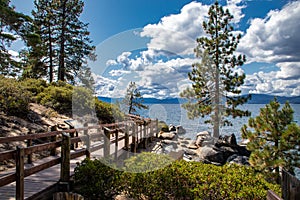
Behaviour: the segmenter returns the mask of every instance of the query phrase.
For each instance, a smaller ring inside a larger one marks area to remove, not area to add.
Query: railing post
[[[147,145],[147,136],[148,138],[147,133],[147,128],[148,128],[146,120],[144,120],[143,127],[144,128],[143,131],[143,138],[142,136],[143,140],[143,144],[142,144],[144,149],[146,149]]]
[[[24,149],[18,146],[17,145],[16,168],[16,200],[24,200]]]
[[[127,122],[125,125],[125,150],[128,150],[129,146],[129,130]]]
[[[158,137],[159,130],[158,129],[158,119],[156,119],[155,124],[155,134],[156,132],[155,136]]]
[[[32,154],[28,154],[27,157],[27,162],[28,164],[32,164]],[[31,146],[32,146],[32,140],[31,139],[27,139],[27,148]],[[29,135],[32,134],[31,131],[28,133]]]
[[[150,125],[149,129],[150,127],[149,139],[150,144],[153,140],[153,132],[154,134],[153,127],[153,121],[150,119],[149,127]]]
[[[107,158],[109,157],[110,153],[110,134],[109,130],[105,127],[104,128],[104,135],[105,133],[104,142],[104,157]]]
[[[50,155],[52,156],[56,156],[56,149],[54,148],[50,150]],[[51,136],[50,141],[52,142],[56,142],[56,134],[55,136]],[[57,126],[56,125],[51,127],[51,132],[56,131],[57,131]]]
[[[117,160],[118,148],[118,144],[119,134],[118,129],[116,129],[115,134],[115,160]]]
[[[85,140],[86,146],[86,157],[89,158],[91,157],[90,153],[91,155],[90,148],[90,141],[91,143],[90,139],[90,135],[88,133],[88,129],[86,129],[84,130],[84,134],[86,137],[86,142]],[[88,127],[88,123],[86,123],[88,122],[84,123],[84,128],[87,128]]]
[[[134,153],[136,153],[136,145],[137,147],[136,143],[136,139],[137,141],[136,137],[137,131],[137,127],[138,127],[136,123],[134,122],[132,125],[132,147],[131,151]]]
[[[71,143],[70,136],[65,133],[63,133],[62,136],[61,157],[61,166],[60,181],[63,182],[68,182],[70,177],[70,145]]]

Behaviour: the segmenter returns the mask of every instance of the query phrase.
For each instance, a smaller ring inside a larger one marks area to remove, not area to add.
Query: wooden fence
[[[267,200],[299,200],[300,198],[300,180],[283,169],[282,172],[281,186],[282,190],[282,198],[280,197],[275,193],[271,190],[268,191],[267,196]]]
[[[298,179],[294,176],[287,172],[288,171],[283,170],[282,173],[282,195],[284,200],[299,200],[300,198],[300,180]]]
[[[118,148],[119,141],[124,140],[124,145],[123,149],[136,152],[138,145],[145,147],[147,144],[158,130],[158,120],[144,119],[136,116],[130,115],[130,120],[113,124],[107,124],[90,127],[87,126],[82,128],[59,131],[54,131],[46,133],[32,134],[13,137],[0,137],[0,143],[22,142],[27,144],[27,146],[23,148],[18,146],[16,150],[0,152],[0,161],[10,160],[14,160],[16,165],[15,173],[6,175],[0,178],[0,187],[16,181],[16,192],[15,196],[17,200],[24,200],[24,178],[58,164],[61,164],[60,177],[60,182],[68,182],[70,178],[70,160],[82,156],[90,157],[90,153],[99,150],[103,148],[104,157],[112,156],[110,151],[111,149],[111,145],[115,145],[115,159],[118,155]],[[27,159],[27,163],[32,163],[32,154],[41,152],[42,151],[50,151],[50,155],[55,155],[58,147],[61,147],[61,155],[49,161],[25,169],[24,164]],[[48,142],[41,144],[33,145],[35,140],[48,138]],[[85,147],[78,150],[75,149],[81,142],[85,142]],[[95,145],[91,145],[93,141],[104,141]]]

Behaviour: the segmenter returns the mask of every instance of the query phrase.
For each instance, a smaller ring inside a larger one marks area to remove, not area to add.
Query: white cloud
[[[233,22],[235,23],[239,23],[241,19],[245,16],[242,12],[242,8],[243,9],[247,6],[242,5],[238,5],[244,1],[242,0],[227,0],[227,6],[226,4],[225,9],[227,8],[229,11],[234,17]]]
[[[106,62],[106,66],[117,65],[117,64],[116,60],[111,60],[113,59],[109,60]]]
[[[260,72],[249,76],[248,74],[245,89],[253,93],[266,93],[289,96],[294,95],[299,95],[300,75],[300,50],[299,52],[300,30],[300,1],[296,1],[286,5],[280,10],[271,10],[264,19],[256,18],[252,20],[250,26],[241,40],[238,50],[247,55],[248,62],[259,62],[274,63],[281,70],[267,73]]]
[[[276,75],[277,78],[286,79],[291,79],[289,80],[295,79],[295,80],[300,80],[300,67],[300,62],[281,62],[283,63],[278,63],[277,65],[280,69]],[[299,81],[299,85],[300,83],[300,81]]]
[[[274,10],[269,12],[266,18],[262,19],[256,18],[252,20],[250,26],[246,32],[245,36],[240,40],[239,50],[247,55],[249,62],[291,62],[300,61],[299,43],[300,39],[300,14],[300,0],[292,3],[287,4],[282,10]]]
[[[164,50],[178,54],[189,54],[193,53],[193,49],[196,45],[195,41],[197,37],[204,34],[202,27],[202,22],[207,14],[209,6],[201,3],[191,2],[183,7],[180,13],[167,16],[163,17],[159,23],[155,24],[150,24],[144,27],[141,33],[141,37],[150,37],[151,39],[148,48],[162,50]]]
[[[129,74],[130,72],[130,71],[119,69],[121,70],[111,70],[109,73],[111,76],[116,77],[122,76],[126,74]]]
[[[274,71],[266,73],[261,71],[260,72],[252,74],[253,75],[247,75],[246,78],[245,83],[242,88],[245,93],[266,94],[271,94],[281,96],[291,96],[300,95],[300,84],[298,79],[283,79],[279,77],[280,71],[276,72]]]

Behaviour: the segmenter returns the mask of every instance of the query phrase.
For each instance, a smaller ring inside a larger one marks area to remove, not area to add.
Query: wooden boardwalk
[[[24,196],[26,200],[38,193],[45,190],[50,187],[54,185],[59,182],[60,176],[60,172],[61,166],[59,164],[46,169],[41,171],[35,174],[29,176],[24,179]],[[15,198],[16,188],[16,181],[0,188],[0,200],[13,200],[17,198]],[[70,166],[71,175],[74,175],[74,170],[77,165],[76,163],[80,162],[86,158],[86,156],[82,156],[75,159],[70,160],[71,165]],[[99,158],[103,157],[103,147],[102,149],[95,151],[91,153],[91,159]],[[45,158],[33,163],[33,165],[37,165],[44,162],[48,161],[52,159],[59,158],[57,157],[52,156]],[[7,171],[0,173],[0,177],[6,175],[15,173],[15,168],[14,168]],[[124,140],[120,140],[118,146],[118,151],[121,151],[124,146]],[[114,155],[115,151],[115,147],[111,144],[110,149],[111,155]],[[129,138],[132,140],[132,137]]]
[[[86,146],[82,146],[73,150],[69,151],[72,158],[72,155],[81,155],[74,158],[74,159],[70,159],[70,175],[72,175],[77,164],[76,163],[80,162],[88,156],[92,159],[97,158],[105,157],[105,154],[110,155],[114,158],[118,157],[121,153],[119,152],[124,152],[124,147],[128,148],[132,144],[138,145],[138,141],[142,141],[143,136],[147,137],[157,131],[157,127],[149,126],[143,126],[144,128],[134,129],[136,130],[127,131],[127,135],[122,131],[118,132],[119,129],[112,129],[107,132],[105,129],[100,138],[104,135],[108,136],[108,140],[105,138],[94,140],[92,135],[87,137],[90,139],[87,145],[89,146],[90,150],[88,154],[86,154]],[[29,200],[36,199],[37,195],[43,191],[48,190],[59,182],[61,178],[61,164],[57,164],[53,166],[45,167],[40,171],[32,174],[28,176],[24,174],[29,173],[35,166],[39,167],[52,161],[62,160],[59,162],[62,163],[64,159],[58,155],[56,156],[50,156],[36,161],[31,164],[25,164],[23,168],[25,170],[23,176],[26,178],[22,179],[24,187],[23,192],[24,198]],[[3,200],[24,199],[16,196],[18,187],[15,181],[5,185],[4,183],[7,183],[7,177],[12,174],[16,181],[20,175],[16,174],[16,167],[7,171],[0,172],[0,185],[4,185],[0,189],[0,199]],[[18,159],[15,151],[8,154],[7,152],[0,153],[0,161],[9,158],[13,158]],[[25,149],[25,157],[30,153],[27,152],[36,152],[39,147],[33,146]],[[73,145],[82,139],[78,137],[71,140]],[[7,138],[2,138],[2,142],[6,142]],[[53,147],[57,141],[50,144],[53,149]],[[1,181],[5,181],[2,184]]]

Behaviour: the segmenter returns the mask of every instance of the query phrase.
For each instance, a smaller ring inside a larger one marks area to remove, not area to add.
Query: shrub
[[[260,173],[255,172],[253,168],[247,166],[233,165],[216,166],[197,162],[173,161],[166,155],[157,155],[149,153],[141,153],[125,161],[125,172],[122,173],[109,167],[109,164],[98,160],[92,161],[87,159],[75,169],[75,182],[81,186],[81,193],[87,197],[93,198],[101,195],[105,195],[106,199],[119,191],[125,193],[130,197],[137,199],[142,199],[146,198],[151,199],[208,199],[252,199],[266,199],[267,191],[270,189],[280,195],[281,193],[280,186],[273,184],[267,182]],[[161,163],[166,164],[165,167],[161,167]],[[139,172],[146,171],[143,173],[131,173],[139,171]]]
[[[125,178],[122,178],[125,191],[132,197],[139,198],[146,196],[150,199],[265,199],[267,194],[267,190],[271,189],[280,195],[280,187],[269,183],[259,174],[255,173],[253,169],[249,167],[234,165],[226,165],[222,167],[195,162],[175,161],[169,166],[152,172],[132,174],[124,173]]]
[[[79,186],[79,192],[87,198],[90,199],[112,199],[113,196],[118,193],[119,189],[119,183],[121,172],[112,168],[107,160],[95,160],[85,159],[82,163],[75,168],[75,184]]]
[[[49,87],[45,88],[43,92],[39,93],[36,98],[37,98],[38,103],[42,103],[41,104],[54,109],[55,110],[61,113],[71,113],[72,107],[72,96],[73,86],[67,84],[59,83],[51,83]]]
[[[27,114],[29,109],[28,106],[30,102],[31,95],[30,94],[24,87],[21,83],[16,80],[12,78],[6,78],[2,76],[0,76],[0,110],[4,112],[9,115],[13,115],[23,117]]]
[[[30,92],[33,97],[38,95],[39,93],[43,92],[46,87],[48,86],[45,80],[39,79],[24,79],[26,80],[22,80],[21,83],[26,90]]]
[[[102,123],[113,123],[117,121],[120,121],[124,119],[124,115],[116,105],[111,104],[104,102],[101,101],[97,99],[95,99],[95,106],[96,114],[101,124]]]

